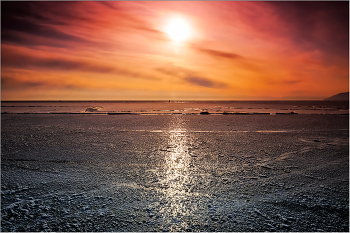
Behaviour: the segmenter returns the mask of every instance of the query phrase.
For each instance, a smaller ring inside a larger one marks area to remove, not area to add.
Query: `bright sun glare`
[[[176,42],[181,42],[189,38],[190,36],[190,29],[189,25],[184,19],[180,18],[172,18],[168,23],[165,28],[165,32],[167,33],[171,40],[172,40]]]

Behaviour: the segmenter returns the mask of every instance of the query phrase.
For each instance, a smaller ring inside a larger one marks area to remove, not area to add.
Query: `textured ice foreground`
[[[130,115],[60,115],[42,114],[28,115],[6,114],[1,116],[1,157],[1,231],[349,231],[349,126],[348,116],[334,115]]]

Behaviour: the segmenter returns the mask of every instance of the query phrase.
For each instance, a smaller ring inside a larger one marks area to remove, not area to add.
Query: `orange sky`
[[[349,91],[349,2],[181,2],[172,1],[142,2],[120,1],[122,2],[1,2],[1,100],[209,100],[229,100],[322,99],[338,93]],[[178,16],[188,23],[192,35],[186,41],[175,42],[165,33],[168,21]]]

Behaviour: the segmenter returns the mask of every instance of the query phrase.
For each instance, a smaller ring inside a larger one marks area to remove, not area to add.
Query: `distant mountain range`
[[[323,99],[327,101],[328,100],[332,100],[345,101],[349,101],[349,92],[345,92],[343,93],[339,93],[330,97]]]

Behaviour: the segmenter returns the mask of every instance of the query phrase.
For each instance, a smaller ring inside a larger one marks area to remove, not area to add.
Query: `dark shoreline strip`
[[[139,115],[137,113],[127,112],[117,112],[111,113],[113,112],[108,112],[107,115]]]
[[[319,113],[321,114],[313,113],[264,113],[252,112],[254,113],[248,112],[233,112],[227,113],[229,112],[217,113],[218,112],[211,113],[207,112],[203,113],[202,112],[198,113],[173,113],[175,112],[170,113],[148,112],[22,112],[14,113],[8,112],[4,111],[6,112],[1,112],[1,114],[23,114],[27,115],[34,114],[32,115],[41,114],[45,114],[66,115],[272,115],[270,116],[277,115],[349,115],[349,113]]]

